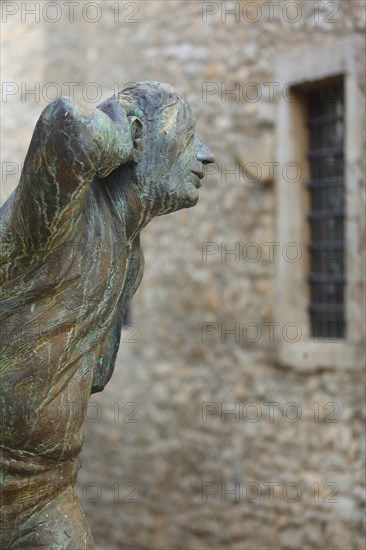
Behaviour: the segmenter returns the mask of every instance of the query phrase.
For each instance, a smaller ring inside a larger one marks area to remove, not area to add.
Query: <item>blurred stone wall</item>
[[[202,188],[198,206],[153,221],[141,235],[146,261],[145,276],[131,306],[131,325],[124,330],[115,373],[105,392],[91,397],[78,490],[98,548],[191,549],[327,548],[363,549],[363,404],[362,371],[357,364],[339,368],[313,368],[308,373],[277,361],[275,342],[270,341],[267,323],[274,322],[275,274],[278,266],[263,243],[276,241],[275,178],[265,175],[263,162],[273,162],[277,93],[272,97],[273,68],[277,53],[316,43],[321,47],[325,37],[363,34],[365,25],[364,0],[341,2],[209,2],[174,0],[149,0],[138,2],[2,2],[2,201],[14,187],[36,120],[48,101],[60,93],[97,103],[130,81],[163,80],[184,91],[196,114],[198,131],[216,156],[218,163]],[[257,242],[263,257],[253,262],[254,248],[237,262],[234,255],[221,256],[222,250]],[[263,173],[256,178],[245,172],[253,162],[260,164]],[[230,330],[239,322],[240,336],[224,333],[221,322]],[[216,243],[211,256],[203,257],[204,243]],[[205,322],[218,332],[204,339]],[[239,86],[240,96],[225,93]],[[257,326],[264,332],[255,343]],[[27,9],[39,10],[33,17]]]

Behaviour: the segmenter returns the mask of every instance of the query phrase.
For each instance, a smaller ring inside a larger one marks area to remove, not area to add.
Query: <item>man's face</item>
[[[201,185],[201,181],[204,176],[204,166],[215,161],[209,149],[202,144],[195,132],[195,122],[188,104],[182,98],[178,103],[168,107],[153,119],[150,131],[143,136],[143,145],[142,154],[136,168],[138,179],[144,181],[143,188],[147,190],[156,215],[161,215],[194,206],[197,202],[199,197],[198,189]]]

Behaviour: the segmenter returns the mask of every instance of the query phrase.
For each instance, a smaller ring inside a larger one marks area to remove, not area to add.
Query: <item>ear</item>
[[[144,126],[140,118],[134,115],[128,116],[128,118],[130,125],[130,130],[133,146],[133,159],[136,164],[140,159],[141,154],[142,150],[142,139],[144,132]]]
[[[140,118],[136,116],[128,116],[128,117],[130,124],[131,131],[131,135],[134,145],[138,146],[140,143],[140,139],[143,135],[144,127],[142,122]]]

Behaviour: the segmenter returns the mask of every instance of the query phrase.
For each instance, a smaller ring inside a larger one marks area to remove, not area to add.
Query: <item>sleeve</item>
[[[95,176],[103,178],[120,165],[132,159],[133,145],[127,117],[122,106],[117,100],[114,109],[119,109],[118,123],[113,122],[110,117],[99,109],[83,104],[74,103],[63,96],[46,107],[37,123],[25,160],[19,184],[15,191],[10,225],[15,245],[26,254],[50,252],[65,241],[72,234],[83,210],[88,189]]]

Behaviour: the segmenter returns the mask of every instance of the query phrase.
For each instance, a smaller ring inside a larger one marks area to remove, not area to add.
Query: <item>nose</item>
[[[201,141],[197,136],[196,138],[196,155],[198,160],[204,165],[210,164],[215,162],[215,158],[211,152]]]

